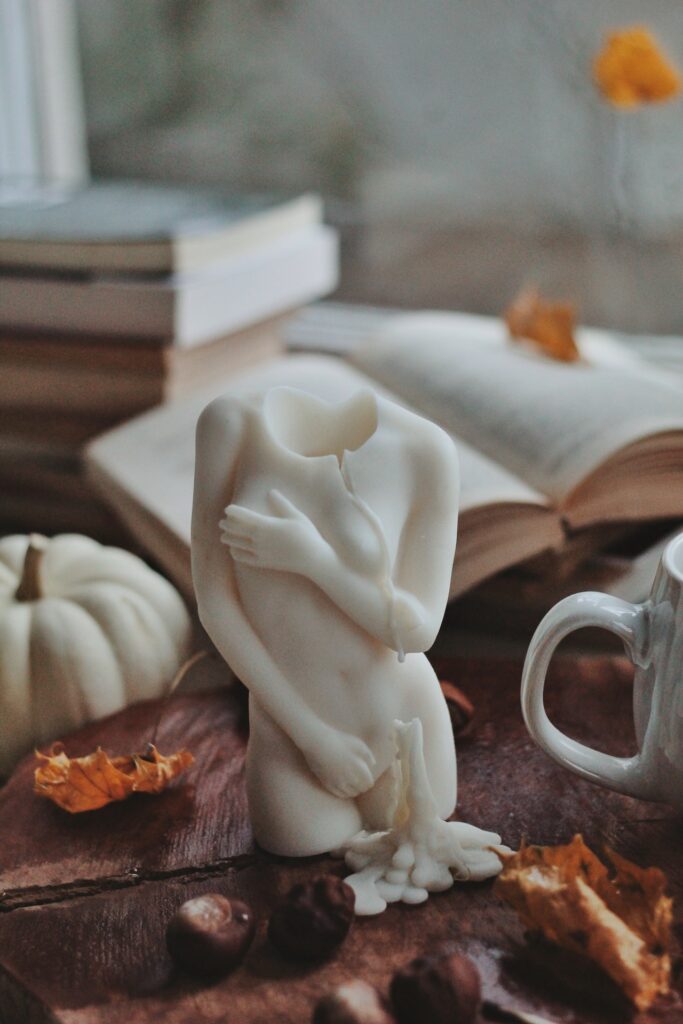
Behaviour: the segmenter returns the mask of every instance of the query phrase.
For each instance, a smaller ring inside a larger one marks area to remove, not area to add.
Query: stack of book
[[[78,530],[109,539],[118,533],[113,520],[81,475],[82,447],[93,436],[142,411],[229,377],[235,371],[280,353],[283,327],[292,312],[336,287],[338,265],[336,233],[322,224],[321,201],[309,194],[293,200],[237,199],[195,190],[122,182],[98,183],[70,191],[53,190],[26,203],[0,207],[0,530]]]

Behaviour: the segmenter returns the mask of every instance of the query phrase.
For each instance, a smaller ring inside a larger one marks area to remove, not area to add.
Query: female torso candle
[[[447,599],[456,538],[458,494],[457,455],[451,439],[435,425],[364,388],[336,405],[290,387],[275,387],[259,399],[220,398],[204,411],[198,425],[192,551],[194,580],[201,620],[217,647],[250,690],[250,735],[247,770],[249,804],[256,838],[270,852],[287,855],[311,855],[340,848],[360,830],[389,828],[398,794],[395,721],[420,720],[424,737],[425,767],[439,815],[448,818],[456,804],[455,752],[448,712],[435,675],[423,653],[436,637]]]

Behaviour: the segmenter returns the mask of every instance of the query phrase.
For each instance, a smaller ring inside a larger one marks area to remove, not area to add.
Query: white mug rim
[[[662,557],[662,563],[668,575],[679,582],[683,584],[683,531],[668,542]]]

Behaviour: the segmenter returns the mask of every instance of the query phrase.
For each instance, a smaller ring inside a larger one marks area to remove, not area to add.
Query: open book
[[[477,335],[477,318],[463,318],[470,331],[456,330],[457,315],[403,315],[379,325],[374,335],[353,352],[353,367],[332,356],[292,355],[231,379],[188,399],[157,409],[99,438],[89,449],[87,460],[91,477],[134,534],[188,595],[192,594],[189,551],[194,455],[194,425],[204,405],[217,394],[228,391],[247,396],[282,383],[308,390],[328,400],[340,400],[367,384],[440,423],[457,442],[461,466],[460,528],[451,595],[458,595],[501,569],[567,545],[570,528],[683,514],[683,392],[631,362],[620,368],[612,351],[598,352],[597,337],[591,364],[560,365],[505,341],[502,331]]]
[[[456,436],[504,466],[533,490],[537,505],[554,510],[571,530],[611,521],[635,521],[683,514],[683,391],[673,379],[625,357],[622,367],[611,349],[608,358],[597,331],[589,334],[582,348],[586,362],[567,364],[551,360],[525,347],[511,344],[502,332],[482,331],[476,342],[471,335],[454,334],[451,314],[405,314],[377,330],[371,341],[353,350],[353,363]]]

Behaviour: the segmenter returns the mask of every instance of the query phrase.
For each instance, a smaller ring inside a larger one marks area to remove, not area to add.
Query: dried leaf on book
[[[671,967],[669,948],[673,902],[665,895],[666,877],[658,868],[642,869],[608,849],[604,852],[611,863],[613,874],[584,843],[578,834],[568,845],[553,847],[523,846],[518,853],[500,856],[505,865],[496,883],[496,893],[510,903],[530,930],[540,932],[551,942],[592,959],[619,985],[627,997],[641,1010],[648,1008],[658,996],[669,992]]]
[[[552,303],[545,300],[535,288],[524,288],[504,313],[504,318],[510,337],[514,340],[526,340],[534,342],[547,356],[565,362],[573,362],[581,358],[574,336],[575,328],[575,309],[570,303]]]
[[[160,754],[154,745],[150,744],[146,753],[110,758],[100,747],[92,754],[79,758],[69,758],[58,743],[46,754],[36,752],[39,763],[35,770],[34,787],[36,794],[47,798],[72,814],[98,809],[112,802],[123,800],[135,793],[159,794],[195,760],[189,751],[182,750],[167,757]]]
[[[632,26],[609,34],[595,59],[593,70],[595,83],[605,99],[614,106],[625,108],[635,108],[650,103],[666,101],[678,95],[681,90],[681,80],[678,70],[661,50],[656,40],[649,30],[643,26]]]

